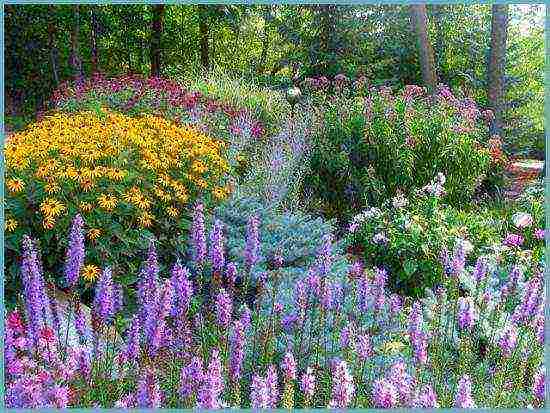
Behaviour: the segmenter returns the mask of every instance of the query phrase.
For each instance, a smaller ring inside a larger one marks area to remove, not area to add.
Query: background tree
[[[151,75],[156,77],[160,76],[161,72],[161,54],[162,50],[161,41],[162,37],[163,25],[164,5],[162,4],[152,5],[153,16],[150,51],[151,57]]]
[[[490,55],[488,63],[488,99],[490,107],[493,111],[494,117],[491,128],[493,134],[502,135],[502,124],[504,104],[503,100],[505,91],[504,76],[505,68],[507,35],[509,18],[508,11],[508,5],[500,4],[494,4],[492,10]]]
[[[410,5],[411,13],[411,18],[415,32],[416,32],[422,77],[424,83],[428,88],[428,90],[435,91],[437,84],[437,77],[435,68],[434,55],[428,34],[427,13],[425,4]]]

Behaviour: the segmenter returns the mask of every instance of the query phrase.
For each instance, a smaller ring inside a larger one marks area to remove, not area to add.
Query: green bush
[[[338,95],[326,100],[324,106],[324,127],[315,135],[311,164],[311,171],[306,182],[313,194],[323,205],[325,211],[332,216],[346,216],[352,210],[369,205],[378,205],[385,200],[395,196],[398,190],[406,194],[427,184],[436,173],[443,172],[447,178],[445,201],[453,205],[463,205],[469,201],[477,188],[481,186],[489,171],[500,175],[503,165],[501,152],[490,150],[488,129],[482,117],[489,117],[489,113],[481,113],[472,100],[455,98],[445,87],[435,97],[425,96],[421,88],[409,85],[399,95],[394,95],[386,88],[373,91],[365,98],[348,98]]]

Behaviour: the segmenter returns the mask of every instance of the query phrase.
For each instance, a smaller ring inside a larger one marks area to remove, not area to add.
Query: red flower
[[[10,329],[20,334],[24,332],[24,327],[22,319],[18,311],[14,310],[15,311],[10,312],[7,317],[7,324]]]
[[[40,334],[40,338],[44,339],[47,343],[52,343],[55,339],[55,335],[53,329],[52,329],[48,327],[44,327],[41,331]]]

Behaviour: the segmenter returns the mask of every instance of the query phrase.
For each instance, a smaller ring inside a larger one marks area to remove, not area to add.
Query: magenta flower
[[[545,230],[540,228],[538,228],[534,233],[535,238],[539,240],[544,240],[545,238]]]
[[[162,401],[162,396],[159,385],[156,379],[154,372],[151,370],[147,370],[139,380],[138,385],[136,396],[137,406],[139,408],[160,408]]]
[[[439,408],[439,405],[437,401],[437,397],[431,385],[423,386],[416,398],[414,399],[412,407],[417,408]]]
[[[543,401],[545,397],[545,371],[541,369],[536,373],[536,374],[534,378],[533,385],[533,393],[534,397],[540,401]]]
[[[230,340],[230,351],[229,374],[230,377],[233,382],[237,382],[241,376],[241,371],[242,365],[244,358],[244,351],[245,339],[244,328],[240,320],[236,320],[233,325],[233,329],[232,334]]]
[[[269,408],[276,408],[278,401],[279,397],[278,384],[278,378],[276,368],[274,365],[270,365],[267,370],[266,379],[265,381],[268,389],[269,399]]]
[[[266,380],[256,373],[255,372],[252,378],[250,395],[251,405],[252,409],[266,409],[270,407],[269,405],[270,403],[269,390],[267,385]]]
[[[518,234],[508,234],[503,241],[503,244],[510,247],[520,247],[524,242],[524,237]]]

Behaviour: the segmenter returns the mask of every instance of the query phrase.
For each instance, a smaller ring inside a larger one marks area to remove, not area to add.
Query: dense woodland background
[[[544,54],[543,31],[544,6],[472,5],[383,6],[285,5],[23,5],[6,5],[5,12],[6,114],[8,127],[15,128],[25,123],[37,110],[44,110],[53,91],[62,81],[100,71],[108,76],[130,72],[179,78],[199,77],[206,72],[219,72],[272,88],[284,88],[309,76],[334,76],[340,72],[352,77],[365,76],[371,84],[399,87],[408,84],[423,84],[429,87],[443,83],[476,100],[480,106],[493,109],[497,116],[493,126],[495,132],[502,135],[510,152],[543,155],[543,76]]]

